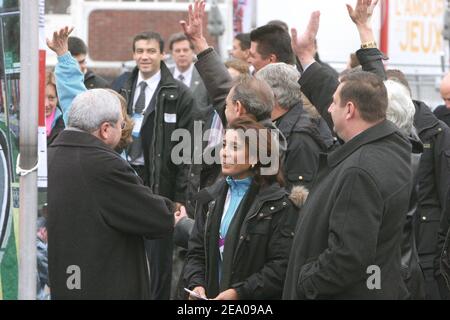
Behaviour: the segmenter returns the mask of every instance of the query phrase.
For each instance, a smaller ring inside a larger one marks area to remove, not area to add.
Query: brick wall
[[[155,31],[160,33],[165,41],[165,50],[168,50],[167,40],[172,33],[181,32],[182,30],[179,24],[179,21],[187,18],[187,11],[141,11],[103,10],[99,10],[91,13],[89,17],[89,35],[88,40],[89,52],[91,59],[99,61],[125,61],[132,60],[132,41],[135,35],[143,31]],[[207,35],[208,44],[215,45],[217,42]],[[207,33],[206,21],[204,31],[206,35]]]

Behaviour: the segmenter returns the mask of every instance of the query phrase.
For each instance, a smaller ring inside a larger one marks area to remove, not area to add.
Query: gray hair
[[[407,88],[403,85],[393,80],[383,81],[386,87],[388,95],[388,106],[386,114],[387,119],[394,123],[398,127],[402,130],[407,134],[410,135],[413,129],[413,124],[415,112],[415,107],[411,98],[410,93]]]
[[[301,101],[301,89],[298,83],[300,76],[300,74],[294,66],[283,63],[274,63],[266,66],[257,72],[256,77],[267,82],[271,86],[278,104],[285,109],[289,109],[297,104]]]
[[[273,92],[270,87],[265,81],[249,76],[240,76],[237,80],[231,92],[231,98],[233,102],[240,101],[243,106],[248,113],[256,117],[256,121],[260,121],[270,119],[275,102]]]
[[[119,121],[122,110],[120,100],[112,93],[104,89],[93,89],[80,94],[74,99],[68,115],[68,127],[76,128],[89,133],[96,131],[104,122],[115,123]]]

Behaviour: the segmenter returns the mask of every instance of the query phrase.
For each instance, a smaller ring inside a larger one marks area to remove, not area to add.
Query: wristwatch
[[[374,41],[370,41],[368,42],[362,43],[361,45],[361,49],[377,48],[377,43]]]

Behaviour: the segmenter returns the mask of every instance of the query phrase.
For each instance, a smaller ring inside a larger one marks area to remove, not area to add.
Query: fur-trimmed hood
[[[293,203],[296,207],[300,208],[303,206],[307,199],[309,192],[309,190],[302,186],[294,186],[291,191],[289,198]]]

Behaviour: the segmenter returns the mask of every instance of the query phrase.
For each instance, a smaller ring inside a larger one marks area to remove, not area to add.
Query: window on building
[[[5,12],[14,11],[18,10],[19,6],[19,0],[0,0],[0,12]]]
[[[70,4],[71,4],[71,0],[46,0],[45,3],[45,13],[48,14],[69,14]]]

